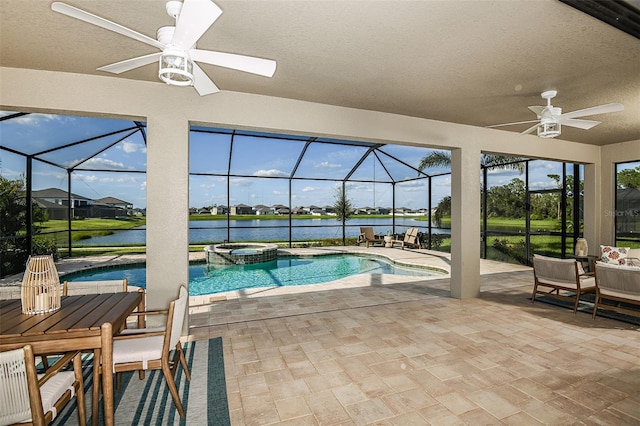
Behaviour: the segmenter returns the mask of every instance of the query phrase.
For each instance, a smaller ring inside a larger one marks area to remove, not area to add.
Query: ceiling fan
[[[551,99],[557,95],[557,91],[553,90],[542,92],[541,97],[547,100],[547,106],[529,106],[528,108],[537,115],[537,120],[525,121],[486,126],[492,128],[529,123],[537,123],[520,133],[523,134],[528,134],[536,130],[539,137],[546,138],[558,137],[561,133],[561,125],[564,125],[587,130],[599,124],[599,121],[579,119],[581,117],[607,113],[623,111],[625,107],[619,103],[613,103],[587,108],[562,114],[562,108],[551,106]]]
[[[98,16],[61,2],[52,3],[52,10],[126,36],[160,49],[160,52],[125,60],[98,68],[98,70],[118,74],[159,61],[159,78],[168,84],[179,86],[193,86],[201,96],[219,92],[218,88],[214,83],[195,62],[200,62],[233,69],[272,78],[276,68],[276,62],[272,60],[227,53],[197,49],[195,44],[222,13],[221,9],[210,0],[167,1],[166,10],[170,17],[175,18],[175,26],[165,26],[157,29],[157,40]]]

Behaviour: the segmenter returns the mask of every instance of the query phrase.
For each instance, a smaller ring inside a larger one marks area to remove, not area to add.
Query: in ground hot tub
[[[246,243],[225,243],[221,244],[205,246],[205,250],[207,263],[214,264],[251,264],[271,261],[277,259],[277,254],[278,246],[274,244]]]

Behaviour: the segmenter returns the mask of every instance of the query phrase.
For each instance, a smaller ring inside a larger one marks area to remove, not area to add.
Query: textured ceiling
[[[469,1],[416,0],[408,1],[219,0],[215,2],[224,12],[199,41],[198,48],[276,59],[278,66],[272,79],[203,64],[202,68],[222,90],[253,93],[480,126],[536,119],[526,106],[545,104],[539,93],[551,89],[559,90],[553,104],[566,112],[612,102],[624,103],[625,111],[586,118],[603,122],[589,131],[563,127],[562,139],[599,145],[640,139],[640,40],[555,0]],[[52,11],[48,0],[0,0],[0,66],[112,76],[95,68],[157,51],[153,47]],[[164,0],[68,0],[70,4],[155,38],[157,28],[173,23],[166,13]],[[156,64],[121,74],[118,78],[158,81]],[[523,131],[528,124],[503,128],[507,131]]]

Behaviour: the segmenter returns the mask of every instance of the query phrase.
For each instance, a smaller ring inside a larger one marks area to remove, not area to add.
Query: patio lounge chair
[[[372,227],[360,227],[360,234],[358,238],[358,245],[364,243],[368,249],[370,243],[373,244],[379,243],[380,244],[384,244],[384,237],[378,233],[374,233]]]
[[[416,227],[412,227],[407,229],[404,236],[403,240],[397,241],[401,243],[402,250],[406,246],[413,248],[421,248],[419,236],[419,229]]]
[[[632,266],[626,266],[607,264],[600,262],[596,262],[595,266],[596,288],[596,298],[593,313],[593,318],[595,319],[598,308],[608,309],[627,314],[640,315],[640,311],[624,307],[621,303],[640,305],[640,268]],[[602,299],[606,299],[615,302],[616,305],[602,304]]]
[[[534,287],[532,297],[532,303],[534,303],[537,294],[549,296],[574,302],[574,314],[576,314],[581,294],[592,293],[596,291],[595,281],[595,277],[587,274],[581,274],[579,265],[576,259],[560,259],[533,254]]]

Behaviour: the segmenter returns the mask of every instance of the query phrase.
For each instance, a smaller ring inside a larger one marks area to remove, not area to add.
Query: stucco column
[[[601,167],[596,164],[586,164],[584,167],[584,184],[583,213],[584,227],[583,234],[588,243],[589,253],[595,255],[599,254],[600,234],[600,224],[604,223],[602,218],[606,219],[606,215],[602,207],[601,189],[599,185]]]
[[[451,173],[451,208],[452,212],[451,229],[451,297],[462,299],[478,297],[480,293],[480,172],[480,149],[475,147],[466,147],[452,150]]]
[[[189,160],[189,122],[179,115],[151,115],[147,122],[147,208],[146,212],[147,224],[146,238],[147,304],[149,309],[166,309],[169,301],[176,298],[180,284],[188,285],[188,254]]]

